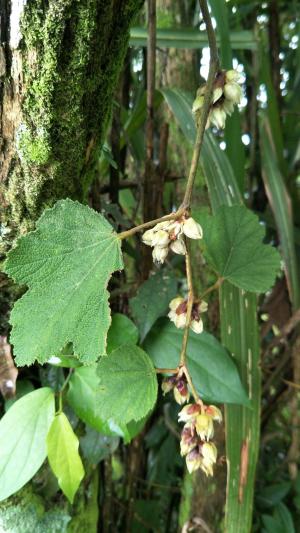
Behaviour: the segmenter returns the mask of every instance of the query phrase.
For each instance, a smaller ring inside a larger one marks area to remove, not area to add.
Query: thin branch
[[[218,278],[216,282],[205,290],[201,295],[199,299],[201,300],[211,292],[219,288],[222,284],[224,280],[225,279],[221,277],[219,278]]]
[[[180,208],[179,210],[175,212],[160,218],[150,221],[149,221],[125,231],[118,234],[118,238],[122,240],[131,236],[136,233],[144,230],[145,229],[150,228],[158,223],[165,221],[171,220],[175,220],[181,217],[185,212],[184,208]]]
[[[180,357],[180,364],[181,366],[185,365],[186,361],[186,352],[190,325],[194,300],[194,296],[192,278],[191,260],[190,256],[190,252],[188,248],[188,243],[186,243],[187,249],[185,257],[186,263],[186,270],[188,290],[188,296],[186,318],[186,324],[183,337],[182,346]]]
[[[189,209],[191,201],[192,192],[193,188],[203,140],[213,94],[213,87],[216,75],[219,68],[219,59],[216,38],[208,7],[206,0],[199,0],[200,8],[206,27],[210,52],[210,58],[209,71],[203,105],[197,131],[196,139],[192,159],[187,185],[182,205],[185,209]]]

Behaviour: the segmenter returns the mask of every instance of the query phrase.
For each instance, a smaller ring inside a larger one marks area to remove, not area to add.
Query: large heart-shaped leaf
[[[125,424],[131,421],[137,421],[145,417],[151,410],[155,403],[157,395],[157,380],[155,370],[152,362],[148,355],[138,347],[133,345],[127,345],[119,348],[106,357],[102,358],[98,364],[98,374],[100,379],[100,383],[98,395],[98,407],[99,413],[104,420],[114,419],[118,423]]]
[[[34,363],[35,358],[42,363],[58,352],[69,342],[73,342],[74,352],[83,362],[92,362],[105,353],[107,332],[111,320],[106,287],[112,272],[123,267],[119,239],[110,224],[99,214],[89,208],[71,200],[61,200],[52,209],[46,210],[37,223],[37,230],[19,239],[16,249],[11,250],[4,270],[18,283],[28,285],[29,289],[23,297],[15,304],[11,317],[13,328],[11,338],[17,363],[21,365]]]
[[[188,368],[191,374],[193,382],[199,394],[204,400],[224,403],[249,404],[248,398],[242,386],[237,369],[232,358],[215,337],[205,332],[199,335],[190,331],[187,350],[187,360]],[[155,366],[159,368],[176,368],[178,364],[182,341],[183,332],[175,327],[173,324],[166,320],[160,320],[152,329],[145,341],[144,346],[153,361]]]
[[[201,222],[203,229],[203,240],[205,255],[208,261],[219,275],[238,287],[252,292],[265,292],[272,286],[280,266],[280,256],[275,248],[262,242],[265,234],[264,228],[259,222],[258,217],[244,206],[236,205],[231,207],[225,206],[220,207],[214,216],[205,216]]]
[[[44,387],[27,394],[13,404],[0,421],[0,501],[5,499],[19,490],[33,477],[44,461],[46,457],[46,439],[48,431],[54,416],[54,394],[50,388]]]

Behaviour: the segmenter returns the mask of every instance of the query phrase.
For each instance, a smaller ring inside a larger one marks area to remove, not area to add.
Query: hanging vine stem
[[[199,0],[200,8],[207,32],[210,54],[209,70],[204,100],[199,121],[197,125],[197,130],[188,179],[182,204],[177,211],[169,215],[153,220],[132,228],[119,234],[118,238],[122,240],[138,232],[156,225],[158,223],[165,221],[179,219],[184,215],[189,213],[190,209],[193,189],[198,165],[206,127],[213,95],[214,83],[219,67],[219,61],[216,37],[208,7],[207,0]],[[181,368],[184,372],[193,395],[196,402],[203,404],[193,384],[188,370],[186,364],[186,355],[194,298],[190,252],[187,245],[185,257],[187,282],[188,286],[188,296],[186,320],[178,369],[174,369],[176,374]],[[224,281],[220,278],[213,286],[207,289],[204,294],[207,294],[219,286]],[[158,372],[163,372],[169,369],[158,369]]]

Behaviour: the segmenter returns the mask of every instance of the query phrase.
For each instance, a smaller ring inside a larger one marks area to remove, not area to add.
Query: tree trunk
[[[1,223],[15,227],[18,233],[29,229],[45,206],[51,205],[61,197],[84,199],[93,176],[93,167],[99,152],[111,111],[113,96],[128,43],[130,25],[142,4],[142,0],[103,0],[0,0],[1,13],[0,58],[0,183]]]

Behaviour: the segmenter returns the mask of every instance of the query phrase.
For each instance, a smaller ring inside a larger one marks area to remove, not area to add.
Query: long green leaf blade
[[[295,248],[294,239],[294,232],[292,218],[292,213],[291,200],[283,179],[279,166],[277,158],[270,124],[266,116],[262,116],[260,124],[260,136],[262,159],[262,165],[263,177],[267,194],[276,222],[280,238],[281,251],[284,259],[287,282],[291,301],[294,309],[297,309],[300,305],[300,292],[299,275]]]

